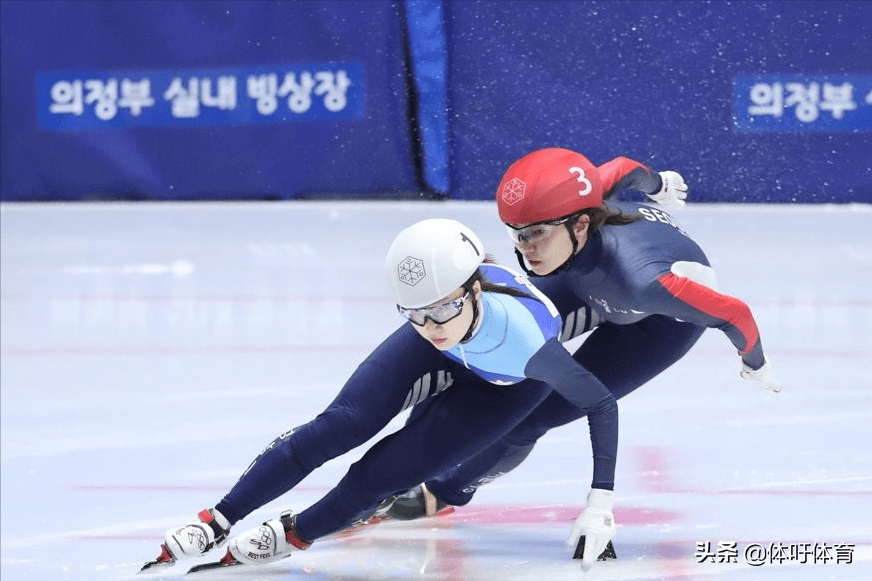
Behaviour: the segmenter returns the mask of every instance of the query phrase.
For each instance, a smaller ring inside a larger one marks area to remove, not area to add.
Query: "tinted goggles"
[[[520,227],[517,227],[510,224],[506,224],[506,228],[513,243],[517,246],[523,244],[535,244],[547,240],[553,233],[555,229],[569,221],[571,217],[566,217],[559,220],[535,223]]]
[[[436,324],[444,324],[460,315],[463,309],[464,304],[471,294],[467,291],[462,297],[447,302],[439,305],[421,308],[407,308],[397,305],[398,312],[416,325],[424,326],[428,318]]]

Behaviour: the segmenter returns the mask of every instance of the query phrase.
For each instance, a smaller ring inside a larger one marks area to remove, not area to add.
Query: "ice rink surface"
[[[599,564],[585,577],[562,544],[590,486],[590,445],[584,420],[548,433],[521,468],[481,489],[473,502],[450,515],[422,522],[386,523],[344,538],[318,542],[309,550],[275,564],[182,577],[193,560],[161,573],[137,576],[141,564],[155,557],[166,528],[188,522],[200,508],[214,505],[263,446],[284,430],[309,420],[329,403],[358,363],[400,323],[382,273],[383,255],[398,230],[424,217],[456,217],[478,231],[489,251],[511,267],[517,264],[493,204],[473,202],[271,202],[2,205],[2,581],[213,580],[285,581],[302,580],[562,581],[567,580],[872,580],[872,206],[740,206],[691,204],[673,215],[706,250],[724,291],[750,304],[783,393],[776,396],[738,378],[740,360],[724,334],[710,329],[685,359],[620,402],[621,436],[616,493],[617,561]],[[326,464],[290,493],[238,523],[238,533],[286,509],[302,510],[334,485],[365,446]],[[403,415],[385,430],[400,427]]]

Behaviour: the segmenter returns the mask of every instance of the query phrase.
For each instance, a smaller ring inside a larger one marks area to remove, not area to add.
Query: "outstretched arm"
[[[618,157],[602,165],[597,168],[604,187],[606,199],[619,194],[625,190],[634,190],[644,193],[647,197],[661,205],[672,205],[680,207],[685,204],[688,188],[682,176],[674,171],[653,172],[650,168],[640,162],[624,157]]]
[[[575,361],[557,339],[551,339],[530,359],[525,369],[527,376],[547,383],[551,388],[588,415],[594,461],[592,487],[610,490],[614,488],[614,479],[618,439],[618,410],[615,398],[595,376]]]
[[[738,351],[743,364],[741,377],[755,381],[765,388],[777,393],[781,391],[781,386],[773,376],[764,353],[757,324],[753,315],[747,304],[737,298],[721,293],[702,281],[698,282],[686,275],[688,264],[675,263],[671,272],[663,274],[649,287],[651,294],[663,297],[658,301],[663,306],[657,311],[702,326],[720,329],[730,340]]]
[[[676,273],[676,265],[671,272],[664,274],[657,279],[657,283],[670,297],[664,301],[668,306],[664,310],[674,317],[708,327],[717,328],[723,331],[740,353],[744,363],[754,368],[759,368],[763,362],[762,346],[757,325],[749,307],[742,301],[734,297],[720,293],[709,286]]]
[[[593,478],[585,509],[576,521],[571,532],[569,542],[572,546],[580,542],[582,569],[588,571],[607,546],[616,531],[612,507],[615,469],[618,440],[618,412],[615,398],[598,379],[573,359],[557,340],[549,340],[529,362],[526,369],[528,375],[546,381],[557,392],[587,414],[594,459]]]

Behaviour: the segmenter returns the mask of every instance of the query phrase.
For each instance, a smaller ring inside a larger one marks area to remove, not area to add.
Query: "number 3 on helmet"
[[[576,213],[587,208],[601,206],[603,197],[603,189],[597,168],[584,156],[571,150],[560,148],[546,148],[528,154],[513,163],[505,173],[496,191],[496,199],[501,220],[507,224],[528,224],[556,220]]]

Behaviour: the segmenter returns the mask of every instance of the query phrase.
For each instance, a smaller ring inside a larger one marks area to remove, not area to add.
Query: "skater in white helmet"
[[[160,556],[144,568],[172,564],[177,559],[201,555],[227,541],[230,527],[254,510],[290,491],[315,468],[369,440],[404,409],[413,408],[404,427],[374,444],[325,497],[298,514],[286,513],[232,539],[220,565],[253,564],[274,561],[372,515],[382,500],[436,476],[482,452],[504,437],[553,392],[589,418],[593,460],[591,495],[601,501],[598,519],[579,533],[587,538],[583,562],[588,567],[606,548],[614,532],[611,509],[618,438],[618,413],[614,396],[593,375],[571,358],[558,339],[561,321],[553,304],[531,285],[524,276],[490,261],[477,234],[457,221],[438,219],[421,221],[402,231],[390,246],[384,267],[400,313],[407,321],[363,361],[328,408],[311,421],[278,437],[253,461],[230,491],[211,508],[202,510],[194,522],[167,531]]]

